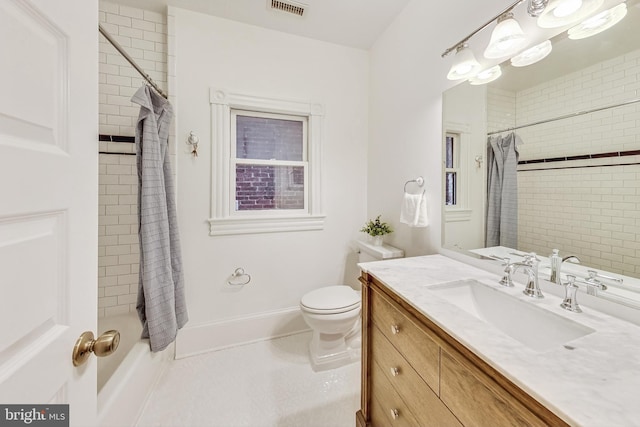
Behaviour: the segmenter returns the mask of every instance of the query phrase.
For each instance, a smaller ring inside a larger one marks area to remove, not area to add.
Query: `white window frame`
[[[292,210],[281,209],[259,210],[236,210],[235,202],[236,188],[236,179],[230,178],[230,216],[235,217],[254,217],[308,213],[308,197],[309,187],[308,172],[309,168],[308,155],[308,116],[269,113],[231,108],[230,142],[231,146],[230,165],[230,173],[235,177],[236,164],[262,165],[304,167],[304,195],[303,208]],[[302,138],[303,144],[302,161],[292,161],[238,158],[236,151],[237,147],[236,134],[236,118],[238,115],[248,117],[257,117],[284,120],[300,121],[303,125],[303,133]]]
[[[209,226],[210,236],[296,231],[322,230],[324,226],[322,187],[322,131],[323,109],[320,104],[305,102],[275,99],[230,93],[224,90],[211,88],[210,93],[212,137],[211,164],[213,169],[211,176],[211,196]],[[307,165],[305,176],[305,210],[279,210],[235,211],[235,163],[231,162],[235,159],[235,142],[232,138],[232,110],[240,110],[296,116],[303,116],[307,118]]]
[[[443,185],[443,198],[442,200],[446,222],[469,221],[471,218],[472,211],[469,207],[470,169],[472,167],[470,159],[471,130],[469,125],[457,123],[445,123],[445,128],[443,142],[443,173],[442,177]],[[446,173],[448,170],[446,167],[446,137],[451,134],[458,135],[458,166],[456,169],[457,174],[456,195],[456,205],[446,205]]]

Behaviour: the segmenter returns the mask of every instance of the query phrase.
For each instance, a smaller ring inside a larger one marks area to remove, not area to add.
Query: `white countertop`
[[[427,256],[397,259],[359,264],[360,268],[378,279],[452,336],[571,425],[602,427],[627,426],[640,426],[640,327],[584,306],[582,313],[573,313],[559,307],[562,299],[547,293],[544,299],[536,300],[522,294],[525,285],[516,282],[514,289],[498,285],[499,276],[441,255]],[[571,350],[562,345],[544,352],[534,351],[490,325],[478,319],[429,291],[429,286],[463,279],[474,279],[520,299],[594,329],[596,332],[569,342]]]

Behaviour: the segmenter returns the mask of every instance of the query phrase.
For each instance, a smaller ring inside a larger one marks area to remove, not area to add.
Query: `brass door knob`
[[[73,350],[72,359],[74,366],[79,366],[85,363],[92,352],[97,356],[100,357],[108,356],[116,351],[118,347],[120,339],[120,333],[116,330],[110,330],[105,332],[96,339],[91,331],[87,331],[81,334],[76,343]]]

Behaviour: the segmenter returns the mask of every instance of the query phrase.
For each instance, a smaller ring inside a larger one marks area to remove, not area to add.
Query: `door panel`
[[[94,357],[83,367],[73,368],[71,355],[75,341],[82,332],[96,328],[97,253],[97,1],[89,0],[2,0],[0,4],[0,51],[3,57],[0,72],[0,316],[0,403],[40,404],[53,403],[70,403],[71,425],[94,425],[96,417],[96,362]]]

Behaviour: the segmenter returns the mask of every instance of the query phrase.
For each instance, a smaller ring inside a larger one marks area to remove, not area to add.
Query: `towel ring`
[[[243,268],[236,268],[236,269],[229,280],[226,282],[230,285],[235,286],[242,286],[248,284],[251,280],[251,276],[248,274],[246,274]],[[234,282],[234,279],[243,278],[242,281],[236,282]]]
[[[424,185],[424,178],[421,176],[418,177],[418,178],[405,182],[404,189],[405,194],[406,192],[406,186],[410,183],[414,182],[417,183],[418,186],[421,187]]]

